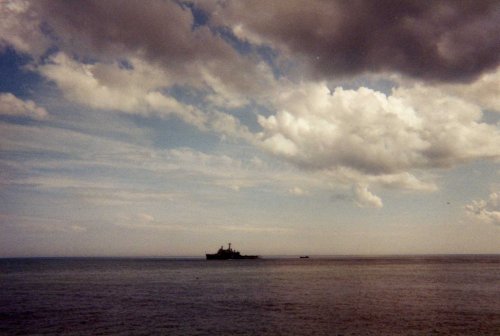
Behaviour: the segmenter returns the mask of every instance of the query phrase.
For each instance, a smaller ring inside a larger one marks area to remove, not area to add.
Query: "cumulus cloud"
[[[433,176],[424,172],[441,168],[451,168],[464,163],[482,159],[496,159],[500,157],[500,132],[496,126],[483,122],[480,107],[455,95],[448,94],[444,91],[418,84],[408,87],[395,88],[390,95],[363,87],[356,90],[346,90],[339,87],[332,92],[324,83],[304,83],[283,90],[274,103],[277,112],[273,115],[257,117],[263,131],[256,135],[261,147],[272,154],[310,172],[315,171],[331,177],[340,183],[353,185],[354,196],[358,205],[376,207],[382,206],[380,199],[367,190],[367,185],[377,185],[382,187],[430,192],[437,189]]]
[[[247,128],[241,124],[239,120],[228,114],[216,110],[208,109],[202,110],[195,106],[186,104],[165,93],[165,90],[174,84],[169,75],[160,68],[136,59],[132,60],[132,68],[123,67],[116,63],[100,63],[86,64],[80,62],[61,52],[52,56],[49,62],[35,67],[39,73],[56,83],[68,100],[96,109],[113,110],[131,114],[152,115],[165,118],[174,116],[202,130],[213,130],[225,135],[250,140],[252,136]]]
[[[27,117],[35,119],[43,119],[47,117],[48,113],[45,108],[39,106],[31,100],[22,100],[10,93],[0,93],[0,115],[5,115]]]
[[[466,212],[471,216],[483,222],[491,224],[500,225],[500,192],[492,192],[487,200],[474,200],[469,204],[465,206]]]
[[[68,99],[86,106],[98,109],[120,110],[125,112],[146,113],[146,106],[147,102],[145,96],[153,90],[150,100],[154,103],[154,89],[169,83],[166,79],[154,74],[154,69],[142,68],[140,64],[136,64],[139,68],[132,70],[119,67],[117,63],[106,64],[102,63],[86,64],[79,62],[61,52],[52,56],[48,62],[37,67],[38,72],[47,78],[55,82]],[[163,112],[168,114],[172,109]]]
[[[427,1],[396,1],[386,0],[374,2],[369,0],[353,1],[306,1],[296,0],[276,3],[262,0],[247,1],[219,1],[208,6],[200,2],[200,6],[211,12],[213,25],[230,26],[237,36],[255,43],[272,45],[293,58],[303,60],[316,76],[324,78],[333,76],[358,74],[364,72],[397,72],[419,78],[446,81],[467,81],[486,71],[496,68],[500,60],[500,3],[496,1],[455,1],[451,0]]]
[[[456,97],[444,95],[438,91],[421,86],[395,89],[390,96],[364,87],[354,90],[345,90],[337,87],[332,93],[324,84],[308,83],[283,93],[277,99],[276,105],[278,112],[268,117],[259,116],[259,122],[263,129],[260,137],[262,148],[305,169],[322,170],[333,170],[343,167],[353,169],[366,175],[388,175],[405,173],[415,169],[421,169],[451,167],[460,163],[482,158],[500,157],[500,133],[495,126],[481,122],[481,111],[477,106]]]

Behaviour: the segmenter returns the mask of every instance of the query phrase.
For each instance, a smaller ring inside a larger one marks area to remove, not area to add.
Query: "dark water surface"
[[[5,335],[323,335],[500,335],[500,256],[443,256],[435,257],[283,259],[216,261],[199,260],[70,258],[54,259],[0,259],[0,334]]]

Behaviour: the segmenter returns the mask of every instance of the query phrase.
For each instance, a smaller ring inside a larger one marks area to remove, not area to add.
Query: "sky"
[[[202,256],[230,242],[244,254],[277,255],[339,255],[500,253],[500,1],[475,0],[395,1],[391,0],[321,1],[182,1],[57,1],[0,1],[0,257],[51,256]]]

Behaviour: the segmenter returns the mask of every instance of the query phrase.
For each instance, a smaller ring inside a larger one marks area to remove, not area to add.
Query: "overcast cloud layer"
[[[380,212],[391,206],[394,222],[418,203],[423,208],[426,198],[445,199],[463,184],[459,204],[453,204],[453,220],[465,219],[498,228],[498,164],[500,157],[500,5],[499,1],[254,1],[147,1],[42,1],[5,1],[0,4],[0,56],[13,65],[2,76],[25,78],[0,91],[1,191],[12,206],[0,209],[0,220],[13,235],[18,228],[63,227],[60,232],[89,233],[101,217],[105,227],[117,222],[129,230],[135,222],[142,230],[155,230],[159,227],[189,235],[209,218],[222,231],[285,234],[291,235],[308,222],[321,228],[330,211],[324,209],[324,219],[310,207],[321,198],[345,211],[345,222],[357,216],[355,208]],[[63,195],[67,206],[59,215],[47,218],[50,198]],[[82,223],[69,215],[79,200],[90,206]],[[474,169],[491,172],[463,182],[455,174]],[[289,209],[294,228],[288,226],[280,207]],[[312,218],[305,218],[296,202],[303,200],[303,212],[310,208]],[[235,211],[228,208],[238,194],[242,199]],[[400,194],[416,200],[400,205]],[[439,222],[450,220],[441,208]]]

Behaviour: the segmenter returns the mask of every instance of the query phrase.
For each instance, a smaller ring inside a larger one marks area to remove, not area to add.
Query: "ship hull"
[[[259,259],[259,256],[253,255],[230,255],[210,254],[206,254],[206,259],[209,260],[231,260],[250,259]]]

